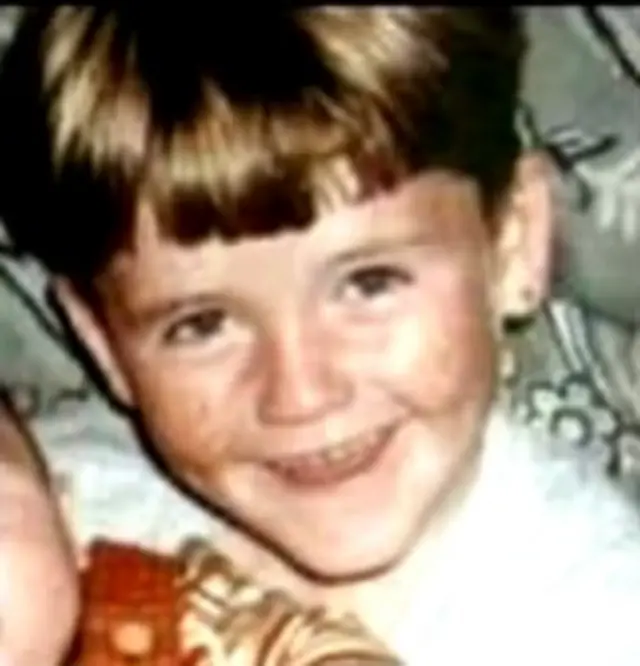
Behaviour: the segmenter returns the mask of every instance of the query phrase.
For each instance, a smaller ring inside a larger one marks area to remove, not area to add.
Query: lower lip
[[[388,427],[381,431],[376,442],[362,450],[355,453],[340,461],[313,462],[287,465],[268,464],[267,468],[281,480],[289,485],[304,489],[318,489],[343,483],[368,472],[378,463],[393,438],[395,427]]]

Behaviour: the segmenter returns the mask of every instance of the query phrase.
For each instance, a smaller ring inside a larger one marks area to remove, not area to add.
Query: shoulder
[[[601,465],[595,464],[580,451],[568,448],[563,442],[551,441],[539,433],[515,422],[502,427],[502,451],[494,452],[496,466],[513,500],[510,508],[512,529],[507,550],[511,557],[521,557],[523,564],[519,574],[528,580],[523,584],[530,602],[524,602],[523,616],[529,618],[514,632],[531,642],[532,630],[538,637],[537,658],[553,663],[608,664],[624,666],[640,663],[640,634],[637,623],[640,616],[640,508],[615,480],[607,476]]]
[[[595,459],[590,452],[570,444],[559,438],[551,438],[546,432],[499,413],[491,422],[486,467],[486,474],[495,486],[500,479],[506,491],[514,495],[514,507],[528,513],[533,526],[542,528],[558,538],[561,531],[565,536],[559,544],[575,544],[577,552],[640,549],[640,503],[628,493],[618,480],[607,473],[601,460]]]
[[[557,587],[580,583],[589,588],[601,587],[619,578],[640,587],[640,505],[597,463],[585,456],[583,452],[560,441],[554,441],[537,430],[500,414],[491,422],[481,477],[484,515],[493,512],[494,534],[504,533],[500,540],[509,552],[519,557]]]

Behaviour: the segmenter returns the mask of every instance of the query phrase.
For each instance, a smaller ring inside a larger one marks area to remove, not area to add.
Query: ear
[[[62,278],[55,278],[52,284],[52,292],[72,330],[84,347],[97,367],[114,399],[123,407],[132,407],[133,400],[130,387],[114,353],[108,332],[104,325],[98,312],[76,289],[69,280]]]
[[[501,211],[498,235],[496,239],[497,297],[498,314],[501,318],[518,319],[529,317],[538,309],[548,292],[550,279],[553,222],[550,167],[547,157],[537,151],[521,155],[516,166],[513,182]]]

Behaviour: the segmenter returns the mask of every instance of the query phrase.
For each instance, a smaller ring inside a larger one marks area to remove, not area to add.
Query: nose
[[[259,418],[265,425],[292,425],[311,422],[349,403],[352,393],[351,384],[346,374],[338,370],[335,355],[327,343],[299,328],[289,328],[268,346],[264,353],[259,402]]]

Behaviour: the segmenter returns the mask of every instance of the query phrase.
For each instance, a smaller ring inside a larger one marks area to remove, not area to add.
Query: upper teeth
[[[309,464],[334,463],[344,461],[350,456],[369,447],[375,441],[373,436],[371,435],[362,438],[349,440],[348,442],[328,447],[319,451],[306,455],[296,456],[288,460],[283,460],[278,463],[284,466],[292,466],[298,464]]]
[[[319,454],[320,456],[325,458],[330,461],[335,461],[342,460],[354,453],[368,448],[374,443],[375,439],[372,435],[368,435],[368,436],[347,442],[346,444],[337,445],[329,448]]]
[[[354,448],[354,443],[349,444],[332,446],[317,454],[318,457],[329,462],[335,462],[343,460],[350,455]]]

